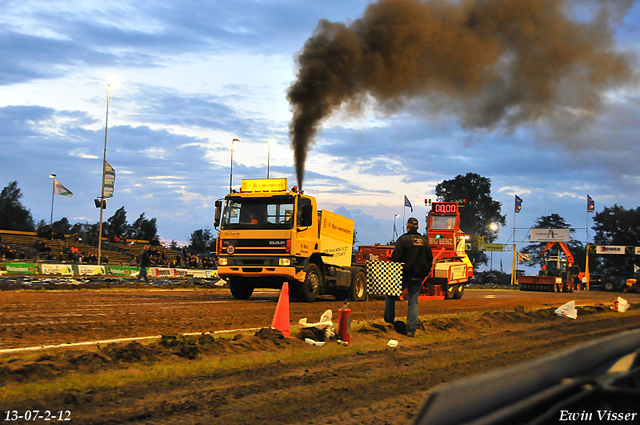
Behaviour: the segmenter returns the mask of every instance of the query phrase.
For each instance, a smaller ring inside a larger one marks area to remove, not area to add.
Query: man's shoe
[[[413,338],[415,335],[415,331],[408,331],[406,335],[408,337]]]
[[[406,335],[407,329],[406,324],[403,322],[398,320],[394,322],[394,327],[395,331],[401,334]]]

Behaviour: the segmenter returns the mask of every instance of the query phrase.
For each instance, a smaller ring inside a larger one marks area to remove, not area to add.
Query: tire
[[[466,284],[462,283],[458,285],[457,284],[453,297],[453,299],[461,299],[464,293],[464,289],[465,285]]]
[[[245,300],[251,297],[254,289],[253,285],[248,281],[240,277],[231,277],[228,281],[229,286],[232,296],[237,299]]]
[[[365,299],[366,295],[366,276],[364,271],[360,270],[356,271],[354,270],[352,274],[351,285],[347,293],[347,298],[351,301],[360,301]]]
[[[305,280],[300,286],[298,291],[301,301],[309,302],[313,302],[317,297],[319,293],[320,287],[322,286],[323,280],[321,272],[317,265],[310,263],[307,269]]]
[[[443,286],[445,299],[453,299],[456,290],[456,286],[455,285],[445,284]]]
[[[605,282],[603,285],[604,290],[608,291],[610,292],[614,290],[614,286],[613,282]]]

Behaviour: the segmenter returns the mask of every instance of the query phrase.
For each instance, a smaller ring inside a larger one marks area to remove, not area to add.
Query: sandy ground
[[[283,338],[279,332],[268,331],[278,302],[278,291],[257,292],[249,301],[234,300],[226,289],[142,289],[0,291],[0,391],[10,395],[0,396],[0,413],[33,409],[70,412],[71,423],[181,424],[185,423],[256,424],[286,423],[299,424],[409,424],[434,385],[529,359],[594,338],[640,327],[640,295],[599,292],[577,292],[570,294],[537,293],[512,290],[467,290],[462,300],[420,300],[421,328],[413,340],[381,324],[383,301],[373,300],[352,304],[352,340],[348,347],[329,340],[323,348],[310,345],[298,338]],[[327,309],[333,312],[335,322],[342,303],[326,297],[313,304],[290,302],[290,318],[295,337],[297,320],[305,317],[315,323]],[[82,383],[29,397],[34,384],[63,382],[78,376]],[[579,307],[577,321],[555,316],[554,309],[572,299]],[[621,295],[633,305],[628,313],[611,313],[610,300]],[[111,372],[123,374],[119,383],[106,385],[98,379]],[[183,375],[163,375],[162,365],[182,366]],[[110,342],[115,338],[156,337],[134,341]],[[397,306],[398,319],[406,314],[406,302]],[[395,349],[386,345],[391,338],[400,342]],[[63,347],[33,350],[15,350],[59,345]],[[126,377],[142,375],[149,378],[142,381]]]

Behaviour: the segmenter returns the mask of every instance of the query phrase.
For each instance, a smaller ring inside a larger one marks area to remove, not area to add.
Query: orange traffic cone
[[[290,337],[290,322],[289,299],[289,291],[288,282],[284,282],[282,288],[280,296],[277,305],[274,317],[271,326],[271,328],[281,331],[285,337]]]

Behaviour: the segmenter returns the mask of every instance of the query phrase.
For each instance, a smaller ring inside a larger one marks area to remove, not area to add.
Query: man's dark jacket
[[[418,279],[422,282],[428,275],[432,267],[433,257],[431,249],[426,238],[421,235],[416,230],[412,230],[407,233],[403,234],[396,242],[391,261],[404,263],[403,272],[403,283],[407,283],[411,279]]]
[[[145,268],[150,266],[150,255],[148,250],[143,250],[140,255],[140,267],[145,267]]]

